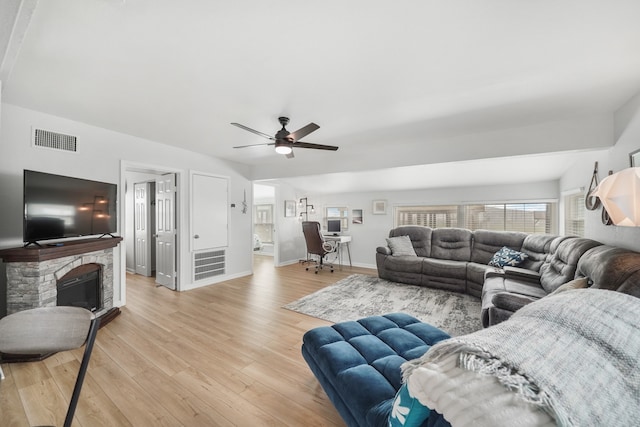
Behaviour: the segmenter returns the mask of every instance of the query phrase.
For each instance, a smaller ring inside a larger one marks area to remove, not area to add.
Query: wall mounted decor
[[[376,215],[382,214],[386,214],[386,207],[387,203],[386,200],[373,200],[372,214],[378,214]]]
[[[586,209],[591,210],[596,210],[600,205],[600,200],[595,196],[590,195],[598,185],[598,162],[596,161],[594,166],[594,170],[592,176],[591,181],[586,193],[585,198],[585,205]]]
[[[352,223],[355,224],[363,224],[363,210],[361,209],[353,209],[352,212]]]
[[[287,217],[295,217],[296,215],[296,204],[295,200],[285,200],[284,203],[284,216]]]

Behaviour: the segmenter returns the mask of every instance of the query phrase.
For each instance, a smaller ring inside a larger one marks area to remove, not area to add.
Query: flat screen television
[[[117,232],[117,185],[113,184],[46,173],[28,170],[24,170],[23,241],[28,244],[44,240],[96,235],[105,235]]]

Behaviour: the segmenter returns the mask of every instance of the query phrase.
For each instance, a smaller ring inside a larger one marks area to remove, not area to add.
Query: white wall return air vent
[[[77,137],[60,133],[34,128],[32,135],[32,142],[35,147],[72,152],[77,152]]]
[[[225,274],[226,257],[225,250],[210,250],[205,252],[195,253],[193,261],[194,261],[193,269],[194,273],[194,280],[196,281],[216,276]]]

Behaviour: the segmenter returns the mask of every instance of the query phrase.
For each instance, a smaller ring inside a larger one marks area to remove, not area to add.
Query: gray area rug
[[[284,306],[287,309],[336,323],[348,320],[356,320],[363,317],[398,312],[403,312],[438,327],[453,336],[459,336],[482,329],[480,318],[481,304],[479,299],[468,295],[431,288],[395,283],[372,276],[356,274],[341,280],[336,283]]]

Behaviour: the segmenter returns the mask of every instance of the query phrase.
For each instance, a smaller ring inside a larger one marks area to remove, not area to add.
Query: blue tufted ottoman
[[[446,332],[401,312],[382,316],[373,316],[354,321],[338,323],[332,326],[316,328],[305,333],[303,338],[302,355],[334,405],[348,426],[387,426],[395,395],[402,385],[400,365],[406,361],[421,357],[433,344],[450,337]],[[440,426],[449,425],[440,415],[433,411],[424,426]]]

